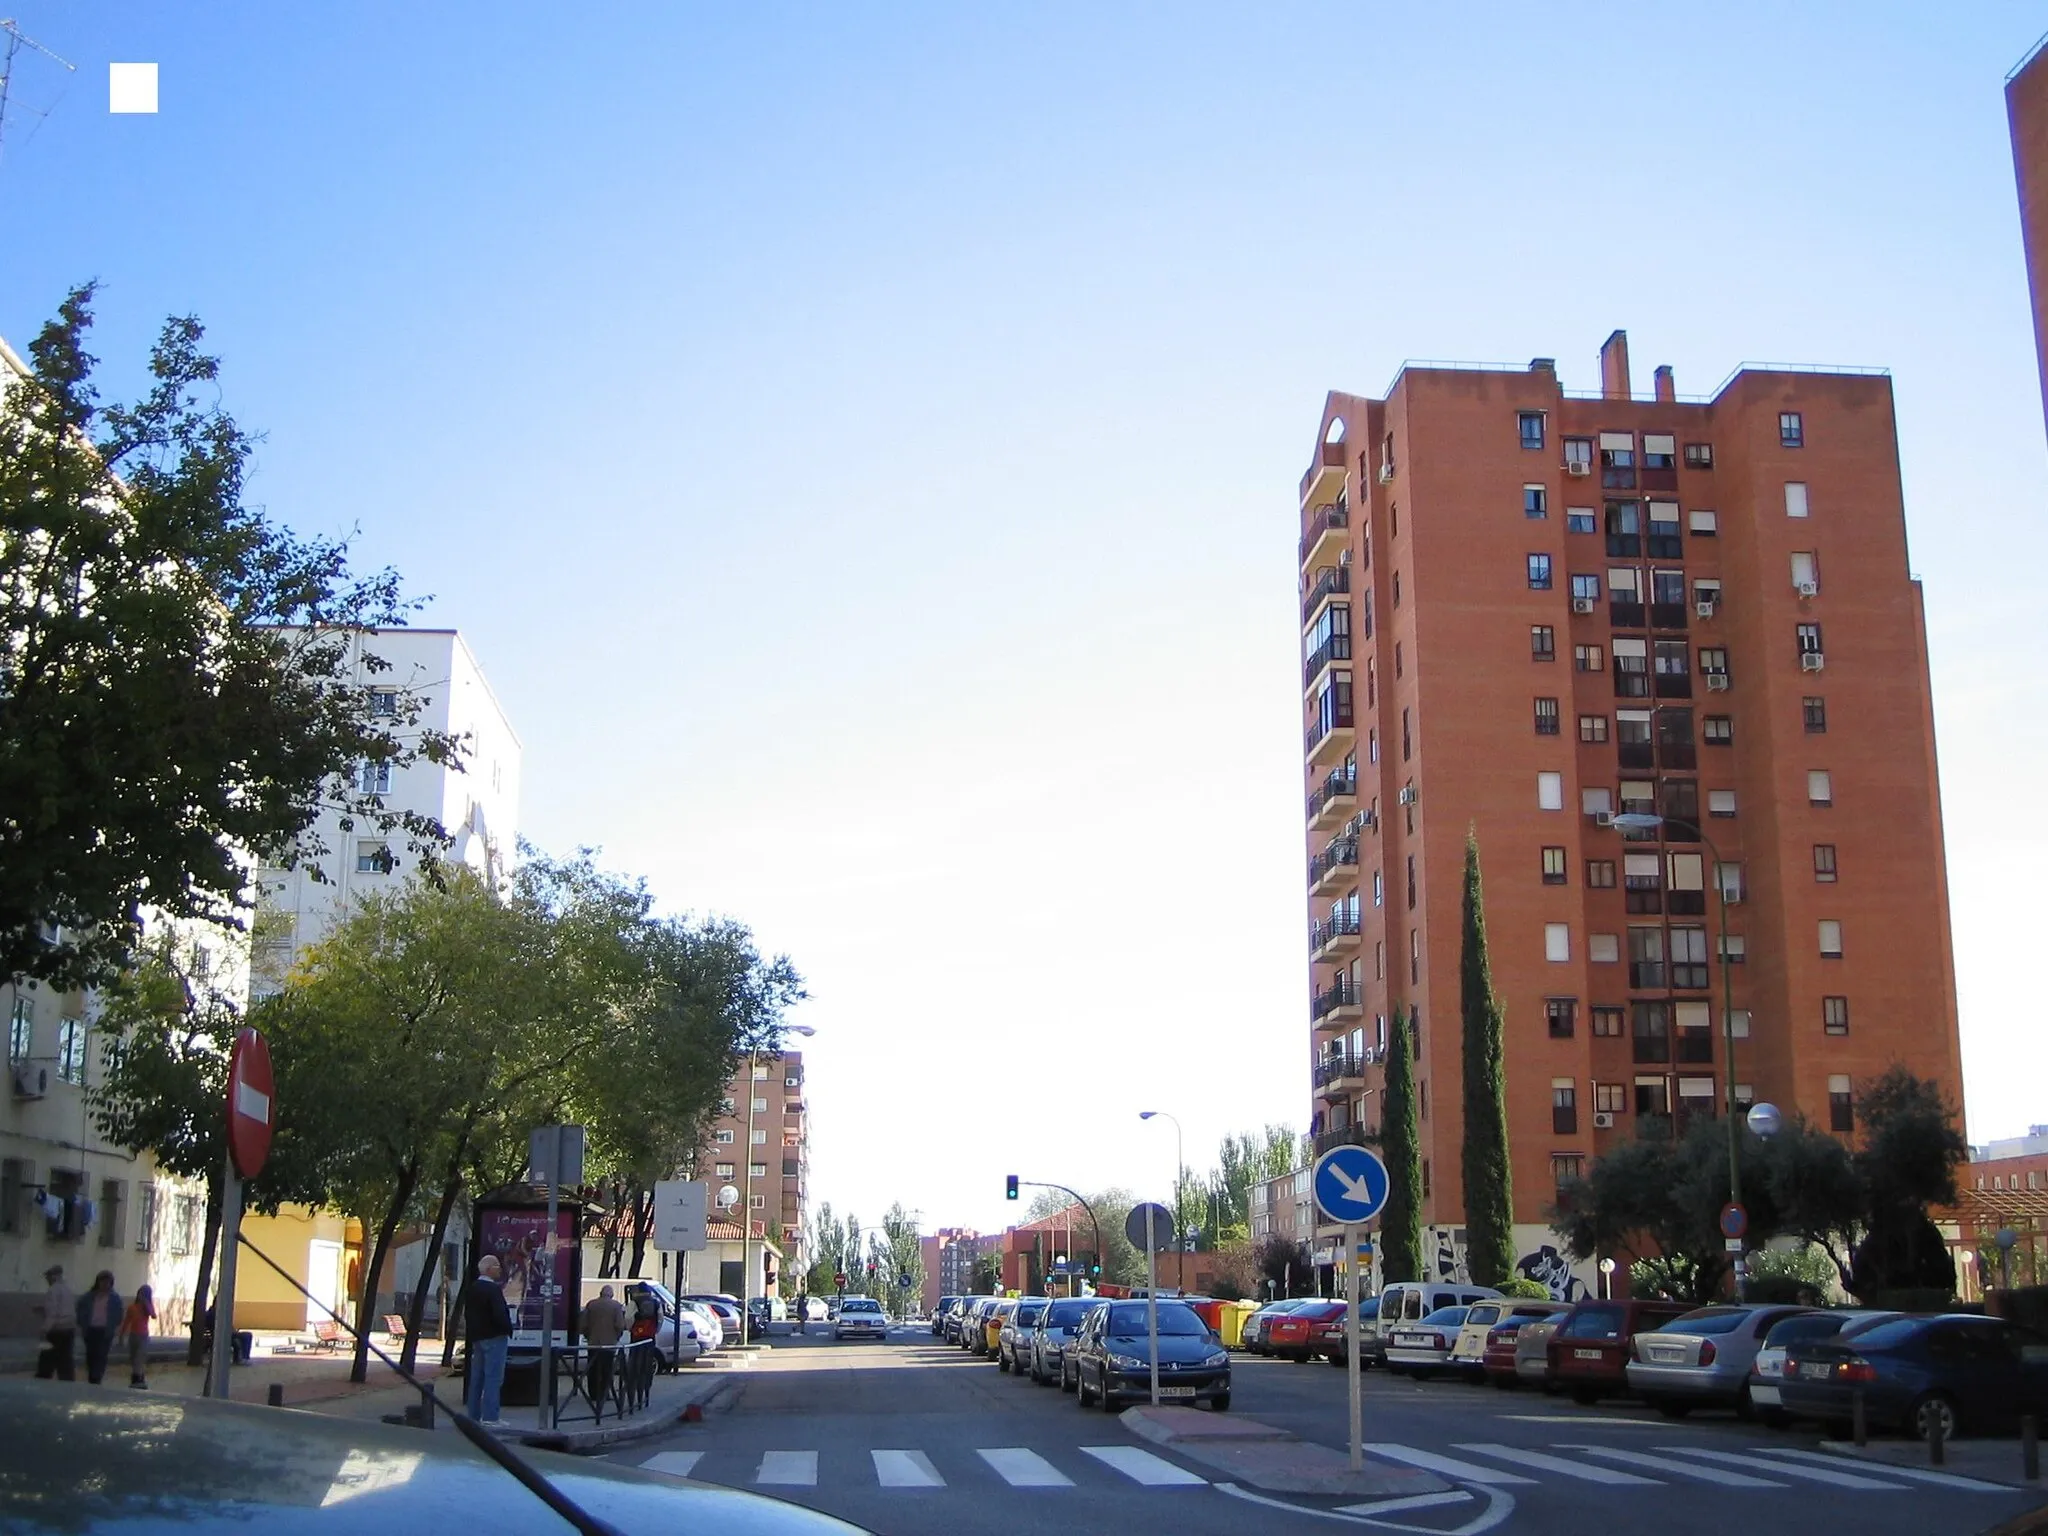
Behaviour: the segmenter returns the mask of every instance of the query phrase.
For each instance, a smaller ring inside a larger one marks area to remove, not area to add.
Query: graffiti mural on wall
[[[1545,1242],[1522,1254],[1515,1265],[1515,1273],[1544,1285],[1555,1300],[1576,1301],[1589,1294],[1588,1284],[1572,1271],[1570,1260],[1552,1243]],[[1464,1227],[1430,1227],[1425,1230],[1426,1277],[1440,1283],[1471,1284]]]
[[[1516,1272],[1547,1287],[1553,1299],[1570,1302],[1579,1300],[1587,1294],[1587,1287],[1570,1269],[1569,1261],[1553,1244],[1542,1244],[1533,1252],[1524,1255],[1517,1261]]]
[[[1464,1228],[1433,1227],[1428,1229],[1428,1243],[1431,1256],[1427,1266],[1429,1275],[1439,1282],[1457,1284],[1471,1283],[1466,1261],[1466,1232]]]

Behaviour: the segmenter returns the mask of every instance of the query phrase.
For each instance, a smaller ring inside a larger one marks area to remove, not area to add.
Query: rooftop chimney
[[[1617,328],[1607,339],[1600,349],[1602,392],[1603,398],[1628,400],[1632,396],[1626,332]]]
[[[1653,371],[1655,400],[1664,403],[1675,403],[1676,398],[1673,368],[1669,365],[1660,365]]]
[[[1531,372],[1549,373],[1554,375],[1556,370],[1556,363],[1554,358],[1546,357],[1537,357],[1531,359],[1529,366]]]

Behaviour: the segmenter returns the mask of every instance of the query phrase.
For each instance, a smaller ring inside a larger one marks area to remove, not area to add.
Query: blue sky
[[[1436,6],[637,6],[22,4],[20,24],[80,70],[21,63],[16,98],[50,114],[16,121],[0,156],[0,333],[21,346],[75,280],[104,280],[98,348],[118,389],[165,313],[203,316],[237,416],[266,433],[252,494],[302,530],[347,530],[467,634],[526,743],[524,830],[550,849],[595,843],[677,907],[737,914],[810,976],[816,1192],[869,1218],[899,1196],[932,1223],[1000,1223],[1002,1174],[1164,1191],[1175,1151],[1151,1107],[1178,1114],[1195,1164],[1224,1132],[1305,1115],[1293,496],[1327,388],[1379,393],[1405,357],[1559,361],[1569,387],[1591,387],[1598,341],[1626,326],[1639,372],[1669,361],[1684,393],[1708,392],[1742,359],[1888,365],[1896,376],[1913,564],[1927,583],[1973,1140],[2048,1120],[2040,995],[2009,957],[2039,943],[2015,894],[2048,853],[2025,786],[2048,783],[2048,694],[2034,657],[2048,477],[2001,88],[2048,16],[2024,4]],[[160,62],[159,115],[106,113],[107,62]]]

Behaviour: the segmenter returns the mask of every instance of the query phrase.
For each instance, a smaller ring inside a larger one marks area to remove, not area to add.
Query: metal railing
[[[1356,838],[1335,840],[1309,861],[1308,876],[1310,884],[1316,884],[1341,867],[1354,866],[1358,863],[1358,844]]]
[[[1307,798],[1306,809],[1308,817],[1313,820],[1333,801],[1344,798],[1355,798],[1357,789],[1356,772],[1337,769],[1327,774],[1320,785]]]
[[[1318,1156],[1339,1146],[1352,1145],[1365,1146],[1365,1131],[1363,1126],[1354,1124],[1343,1128],[1318,1134],[1314,1139],[1314,1149]]]
[[[1311,589],[1302,606],[1302,617],[1304,624],[1325,597],[1335,594],[1347,594],[1350,590],[1350,571],[1348,566],[1335,566],[1321,569],[1315,584]]]
[[[1313,1087],[1322,1088],[1339,1081],[1363,1077],[1364,1063],[1363,1057],[1347,1052],[1324,1056],[1317,1061],[1313,1074]]]
[[[1315,509],[1311,514],[1299,545],[1298,560],[1305,560],[1324,531],[1347,529],[1349,522],[1347,508],[1341,504],[1326,504]]]
[[[1322,1019],[1342,1007],[1354,1007],[1362,1005],[1360,991],[1357,985],[1347,980],[1339,980],[1313,997],[1311,1007],[1312,1019]]]
[[[556,1372],[553,1384],[554,1412],[551,1419],[556,1426],[585,1419],[601,1425],[608,1407],[616,1420],[645,1409],[660,1362],[657,1344],[652,1338],[606,1346],[587,1344],[558,1348],[553,1356]],[[562,1389],[568,1387],[565,1402]]]
[[[1359,914],[1347,910],[1340,912],[1334,912],[1327,918],[1311,922],[1310,928],[1310,945],[1312,952],[1320,951],[1325,945],[1339,938],[1360,936],[1361,932],[1361,920]]]

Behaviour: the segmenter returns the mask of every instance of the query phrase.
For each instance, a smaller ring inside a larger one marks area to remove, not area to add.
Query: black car
[[[1862,1391],[1868,1424],[1895,1427],[1920,1437],[2011,1428],[2022,1414],[2048,1410],[2048,1338],[1998,1318],[1967,1315],[1897,1317],[1842,1337],[1794,1342],[1788,1348],[1779,1392],[1782,1409],[1795,1416],[1821,1420],[1841,1430],[1851,1423],[1855,1393]]]
[[[957,1297],[942,1311],[939,1321],[943,1324],[942,1339],[949,1343],[961,1343],[966,1312],[977,1298],[970,1296]]]
[[[953,1296],[940,1297],[931,1317],[930,1330],[933,1336],[945,1339],[947,1316],[954,1304],[960,1298]]]
[[[1099,1402],[1106,1411],[1113,1411],[1125,1400],[1149,1399],[1151,1374],[1147,1302],[1119,1301],[1096,1303],[1063,1355],[1063,1386],[1070,1378],[1083,1408]],[[1156,1303],[1160,1402],[1208,1402],[1215,1410],[1227,1410],[1230,1400],[1230,1358],[1216,1334],[1185,1304],[1169,1301]]]

